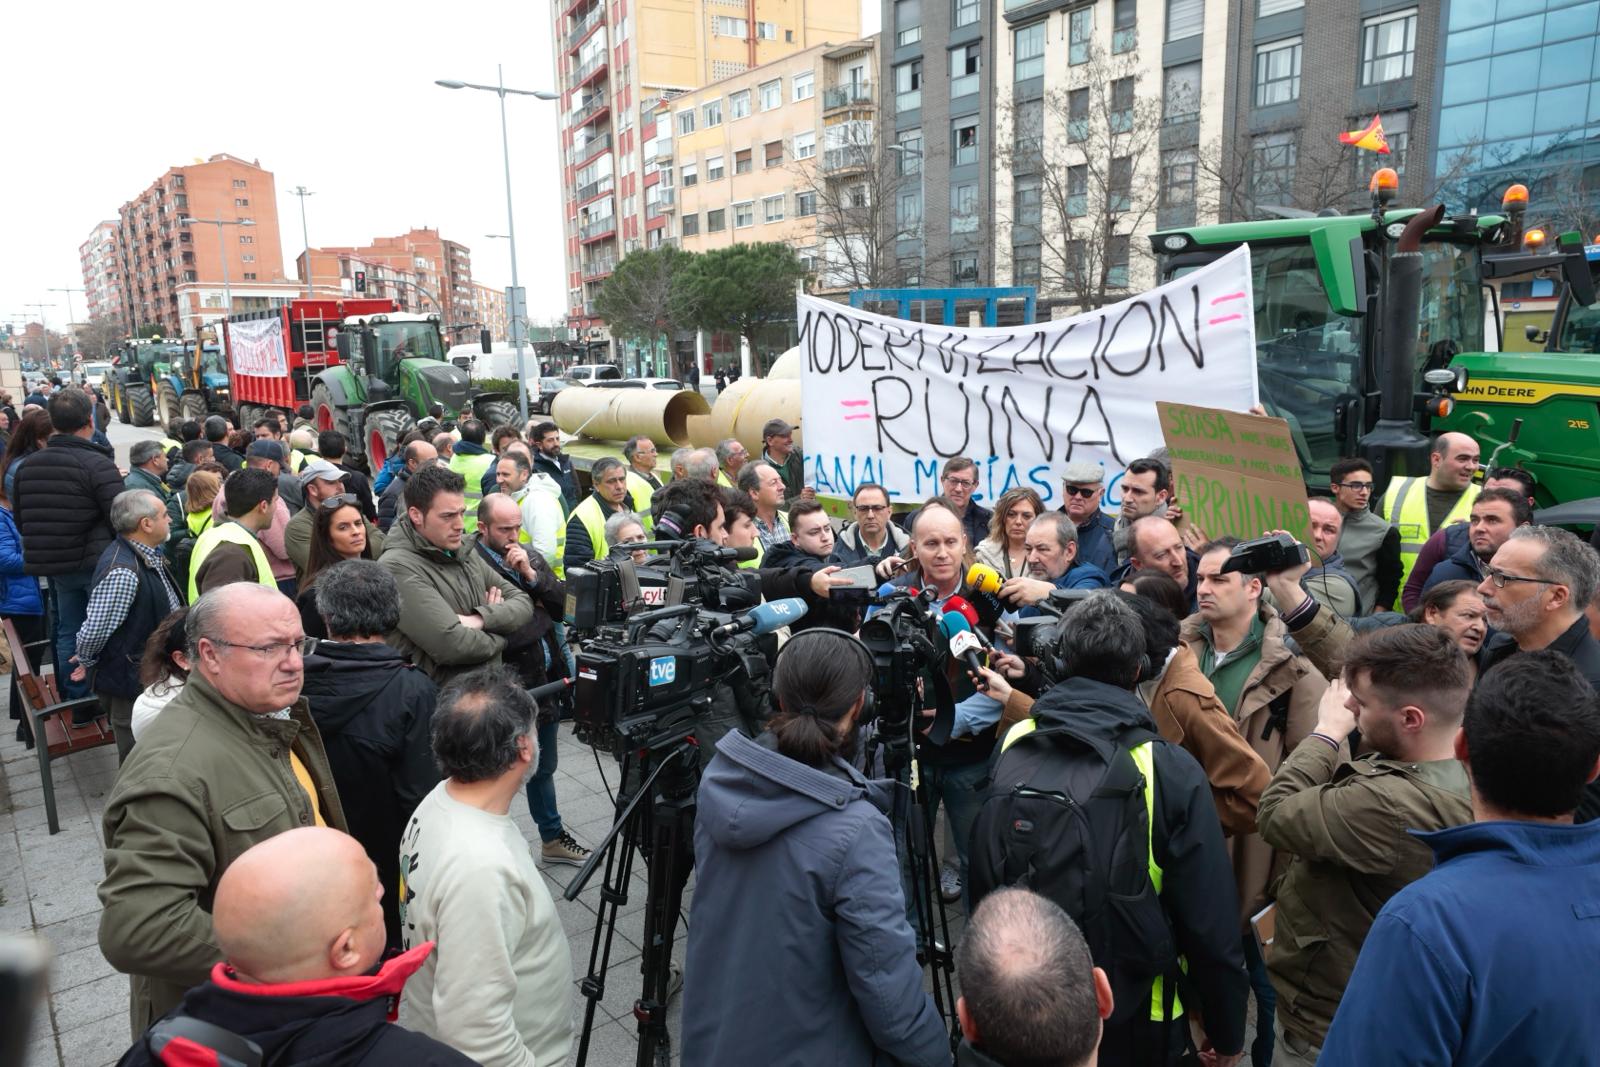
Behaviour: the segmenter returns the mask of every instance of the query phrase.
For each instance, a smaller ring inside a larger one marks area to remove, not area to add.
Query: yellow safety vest
[[[271,571],[271,565],[261,545],[255,536],[235,521],[230,521],[208,527],[199,537],[191,553],[189,585],[189,600],[192,605],[200,596],[196,578],[205,559],[218,544],[226,542],[246,547],[251,553],[257,570],[257,583],[276,589],[277,585]]]
[[[736,566],[741,569],[759,569],[764,558],[764,549],[758,537],[753,546],[756,551],[756,558],[752,560],[739,562]]]
[[[186,517],[186,524],[192,536],[197,538],[211,525],[214,514],[212,507],[208,507],[198,512],[187,512]]]
[[[572,516],[577,517],[589,536],[594,558],[599,559],[605,558],[608,552],[604,532],[606,516],[597,497],[592,494],[573,509]]]
[[[653,531],[653,522],[651,516],[651,504],[655,490],[648,481],[630,467],[627,471],[627,486],[632,498],[635,513],[639,515],[647,535]]]
[[[307,461],[306,455],[300,451],[291,448],[289,452],[289,463],[291,472],[298,474],[302,469]]]
[[[1144,796],[1147,819],[1147,871],[1153,889],[1159,897],[1163,884],[1163,871],[1155,856],[1153,844],[1155,777],[1152,743],[1147,741],[1128,750],[1145,782]],[[1164,1009],[1164,981],[1157,975],[1152,986],[1150,1019],[1157,1022],[1168,1021]],[[1037,720],[1030,717],[1014,725],[1001,742],[1002,753],[1016,741],[1037,729]],[[1172,995],[1172,1018],[1177,1018],[1183,1014],[1182,1003],[1175,989]],[[1181,957],[1178,964],[1186,970],[1185,960]]]
[[[716,482],[719,486],[729,488],[735,488],[734,483],[730,480],[725,471],[719,468],[717,473]]]
[[[448,468],[462,475],[466,481],[465,492],[466,511],[464,517],[464,534],[470,536],[477,531],[477,509],[483,497],[481,486],[482,478],[497,457],[486,453],[479,455],[465,455],[458,452],[452,454]]]
[[[554,558],[546,560],[557,579],[564,579],[564,552],[566,537],[565,531],[567,518],[563,511],[559,498],[550,497],[541,490],[530,487],[524,490],[524,497],[516,500],[520,510],[528,498],[526,494],[540,493],[546,498],[544,502],[554,508],[559,518],[556,527]],[[525,520],[519,535],[519,542],[526,546],[531,546],[531,537]]]
[[[163,453],[169,454],[174,450],[181,452],[182,446],[179,442],[175,441],[168,437],[163,437],[158,442],[162,449]]]
[[[1392,479],[1380,504],[1380,515],[1399,529],[1402,571],[1398,587],[1403,590],[1422,547],[1434,531],[1429,528],[1425,486],[1426,479],[1422,477]],[[1477,484],[1469,484],[1441,523],[1441,527],[1469,519],[1471,508],[1481,490]],[[1397,597],[1393,610],[1403,610]]]

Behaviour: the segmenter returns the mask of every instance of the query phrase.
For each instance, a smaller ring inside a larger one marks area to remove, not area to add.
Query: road
[[[120,469],[126,470],[129,465],[128,452],[133,443],[142,440],[160,440],[163,436],[160,427],[154,426],[143,428],[136,427],[124,424],[114,416],[106,432],[116,452],[116,461]]]

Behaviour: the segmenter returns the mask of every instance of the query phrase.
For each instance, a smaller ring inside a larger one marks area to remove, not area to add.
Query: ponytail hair
[[[780,710],[767,722],[767,729],[776,736],[779,754],[812,767],[823,767],[842,752],[847,740],[838,725],[862,697],[871,681],[871,657],[857,639],[844,632],[827,628],[813,628],[791,637],[779,656],[774,671],[772,689]]]

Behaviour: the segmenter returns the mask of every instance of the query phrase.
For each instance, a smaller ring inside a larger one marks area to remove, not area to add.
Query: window
[[[244,262],[255,262],[255,255],[246,253],[241,256],[241,260]]]
[[[707,182],[721,180],[724,176],[724,157],[720,156],[706,157],[706,178]]]
[[[981,45],[976,42],[955,48],[949,52],[950,84],[949,94],[951,99],[976,93],[979,87],[979,73]]]
[[[781,166],[784,160],[784,145],[782,140],[767,143],[764,147],[764,167],[769,168]]]
[[[698,235],[700,219],[698,214],[692,213],[681,216],[681,235],[685,237]]]
[[[722,232],[725,228],[726,209],[711,209],[706,212],[706,233]]]
[[[751,172],[753,168],[752,153],[751,149],[737,151],[735,154],[735,174],[746,174]]]
[[[257,280],[257,274],[254,272],[244,272],[243,279],[246,281],[252,281]]]
[[[951,260],[951,279],[953,284],[962,285],[973,285],[977,283],[978,276],[977,253],[965,253],[953,256]]]
[[[1065,208],[1068,217],[1082,217],[1087,214],[1088,168],[1086,164],[1067,167],[1067,194]]]
[[[895,42],[897,47],[909,46],[921,41],[921,0],[896,0],[894,7]]]
[[[722,120],[722,102],[720,98],[703,105],[702,110],[703,128],[708,129],[721,125]]]
[[[1133,174],[1133,162],[1131,157],[1116,157],[1111,160],[1107,182],[1108,209],[1115,212],[1129,211]]]
[[[921,129],[912,129],[897,133],[897,143],[903,150],[895,153],[897,173],[902,176],[913,176],[921,173],[923,160],[923,142]]]
[[[901,238],[920,237],[922,218],[922,194],[920,189],[901,191],[897,199],[896,216],[897,229]]]
[[[1069,24],[1069,64],[1078,65],[1088,61],[1093,31],[1093,7],[1084,7],[1071,12]]]
[[[785,217],[785,196],[781,194],[762,198],[763,218],[765,223],[783,221]]]
[[[1204,0],[1167,0],[1167,14],[1166,41],[1172,42],[1200,35],[1203,31]]]
[[[1158,225],[1164,227],[1191,225],[1195,222],[1195,200],[1197,184],[1197,156],[1194,149],[1180,149],[1162,153],[1160,164],[1161,168],[1160,198],[1158,204]]]
[[[1361,81],[1364,86],[1411,77],[1413,73],[1418,16],[1416,8],[1407,11],[1365,19],[1363,23]]]
[[[759,85],[758,91],[760,98],[760,110],[765,111],[780,107],[782,103],[782,82],[781,78]]]
[[[698,179],[696,163],[687,163],[682,166],[681,171],[681,185],[685,188],[691,187],[697,184]],[[663,174],[670,174],[670,171],[664,171]]]
[[[1137,41],[1136,20],[1136,0],[1114,0],[1113,9],[1113,22],[1112,51],[1114,55],[1134,50]]]
[[[896,111],[901,112],[919,109],[921,105],[922,61],[918,59],[894,66],[896,90]]]
[[[950,233],[965,233],[976,232],[979,223],[978,206],[978,185],[976,181],[953,183],[950,190],[951,215],[950,220]]]
[[[1294,132],[1258,135],[1252,140],[1250,164],[1250,190],[1252,198],[1259,203],[1291,205],[1297,161],[1297,146]]]
[[[677,123],[677,131],[679,135],[692,134],[695,130],[695,112],[690,108],[676,113]]]
[[[1039,22],[1017,29],[1014,33],[1014,80],[1019,83],[1028,79],[1042,77],[1044,69],[1044,55],[1046,22]]]
[[[851,208],[865,208],[870,207],[871,197],[868,185],[858,183],[847,188],[847,206]]]
[[[1127,77],[1114,80],[1111,85],[1111,112],[1109,118],[1110,129],[1114,133],[1125,133],[1132,130],[1135,98],[1135,78]]]
[[[1379,114],[1380,121],[1391,152],[1388,156],[1376,157],[1364,152],[1352,152],[1352,188],[1366,191],[1373,170],[1380,166],[1394,168],[1399,174],[1404,175],[1409,139],[1409,124],[1410,114],[1407,110]],[[1370,120],[1370,115],[1365,118],[1352,121],[1348,127],[1352,129],[1364,127]]]
[[[1130,237],[1126,235],[1110,236],[1107,241],[1106,258],[1106,287],[1113,289],[1127,289],[1129,281]]]
[[[902,286],[918,286],[922,284],[922,273],[920,257],[903,257],[897,258],[896,266]]]
[[[731,120],[737,120],[748,116],[751,112],[751,94],[749,90],[743,90],[729,94]]]
[[[1304,7],[1304,0],[1258,0],[1257,18],[1259,18],[1292,10],[1296,10]]]
[[[1255,106],[1261,108],[1293,102],[1299,98],[1302,51],[1301,38],[1295,37],[1256,47],[1256,69]]]
[[[980,19],[980,0],[954,0],[953,26],[958,27],[974,24]]]
[[[796,102],[813,98],[814,94],[814,71],[802,71],[792,76],[792,99]]]
[[[754,223],[754,201],[733,204],[734,218],[734,228],[740,228],[751,227]]]
[[[1197,61],[1168,68],[1164,73],[1163,124],[1170,126],[1198,122],[1200,109],[1200,87],[1201,63]]]
[[[797,217],[814,217],[817,213],[817,193],[814,191],[796,192],[795,201],[795,213]]]
[[[715,16],[714,21],[714,35],[746,38],[748,33],[746,20],[727,16]]]
[[[236,198],[235,203],[236,207],[245,207],[249,206],[249,202],[248,198]]]
[[[1042,186],[1041,177],[1035,176],[1019,176],[1014,183],[1014,226],[1037,229],[1042,223]]]
[[[1034,244],[1013,246],[1013,285],[1037,285],[1040,281],[1041,272],[1040,245]]]
[[[756,35],[757,39],[766,40],[776,40],[777,34],[777,28],[775,22],[759,21],[756,24]]]
[[[952,146],[952,165],[957,166],[976,163],[978,158],[978,121],[976,117],[957,119],[953,127]]]
[[[239,237],[239,243],[244,244],[253,244],[253,235],[241,234]]]
[[[247,182],[242,179],[234,179],[232,182],[232,187],[236,189],[245,189],[247,186]]]
[[[1035,99],[1015,105],[1013,113],[1014,153],[1014,170],[1033,171],[1042,164],[1043,151],[1042,130],[1044,105],[1042,100]]]
[[[1089,90],[1085,88],[1069,90],[1068,99],[1068,115],[1067,130],[1069,142],[1082,142],[1087,139],[1089,115]]]
[[[797,160],[812,158],[816,152],[816,136],[814,130],[796,134],[794,138],[794,155]]]

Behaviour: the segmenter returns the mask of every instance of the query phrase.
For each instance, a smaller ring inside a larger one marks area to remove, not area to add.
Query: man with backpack
[[[1099,1059],[1101,1067],[1177,1064],[1188,1046],[1187,996],[1201,1012],[1206,1030],[1209,1064],[1231,1067],[1242,1058],[1248,986],[1238,931],[1238,902],[1227,851],[1204,771],[1186,751],[1161,739],[1134,686],[1150,671],[1140,618],[1112,592],[1096,592],[1071,610],[1057,638],[1048,672],[1062,680],[1046,690],[1032,707],[1032,717],[1016,725],[1004,739],[972,831],[969,854],[971,906],[1002,885],[1022,885],[1058,903],[1083,929],[1095,962],[1109,975],[1115,1007],[1105,1024]]]

